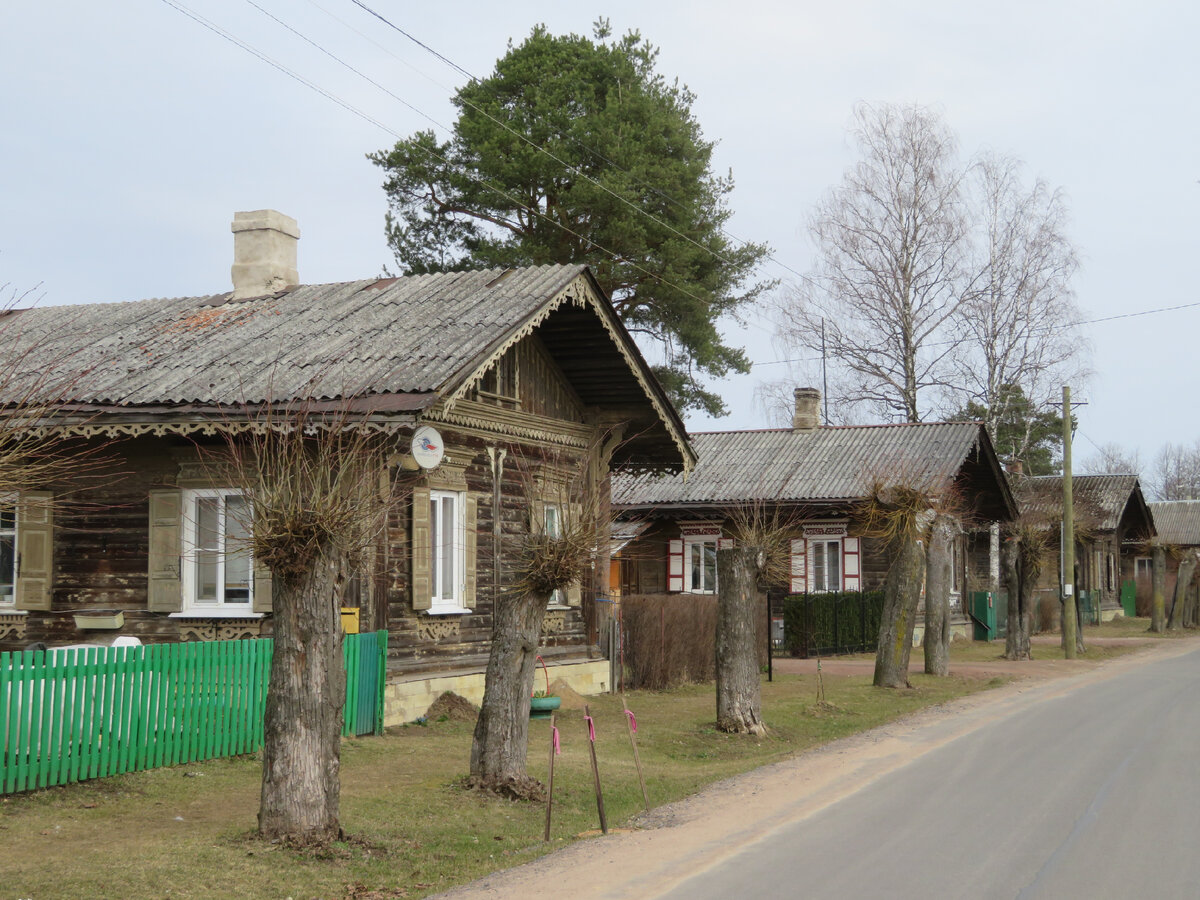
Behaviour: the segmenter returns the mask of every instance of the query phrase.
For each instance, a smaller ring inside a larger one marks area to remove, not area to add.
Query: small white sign
[[[1068,597],[1073,595],[1073,584],[1068,583],[1064,585],[1064,596],[1068,596]]]
[[[436,468],[442,460],[444,455],[444,445],[441,434],[434,428],[426,424],[417,428],[414,432],[411,444],[411,450],[413,458],[421,468],[428,469]]]

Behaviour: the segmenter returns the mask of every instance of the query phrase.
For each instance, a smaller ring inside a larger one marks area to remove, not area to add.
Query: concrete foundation
[[[484,671],[447,672],[423,675],[400,676],[389,680],[385,687],[384,704],[384,726],[390,726],[412,721],[424,715],[429,706],[443,693],[449,691],[456,693],[477,706],[481,703],[484,691]],[[583,695],[605,694],[611,690],[609,660],[601,659],[573,663],[566,662],[548,667],[550,682],[561,678],[575,691]],[[534,683],[541,687],[543,678],[539,670]]]

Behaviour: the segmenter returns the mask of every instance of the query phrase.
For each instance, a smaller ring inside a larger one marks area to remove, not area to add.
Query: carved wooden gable
[[[509,349],[485,374],[481,380],[475,396],[479,401],[526,413],[578,423],[584,422],[585,407],[561,370],[536,335],[530,335]]]

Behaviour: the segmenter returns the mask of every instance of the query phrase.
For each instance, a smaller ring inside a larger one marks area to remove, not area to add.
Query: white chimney
[[[821,427],[820,406],[821,392],[814,388],[795,388],[794,393],[794,413],[792,427],[794,431],[810,431]]]
[[[297,221],[274,210],[235,212],[231,228],[234,235],[234,261],[231,272],[234,289],[232,299],[237,300],[270,294],[299,283],[297,264],[297,243],[300,236]]]

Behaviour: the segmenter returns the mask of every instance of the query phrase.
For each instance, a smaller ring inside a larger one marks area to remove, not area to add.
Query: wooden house
[[[1108,620],[1120,614],[1122,584],[1133,581],[1138,547],[1155,534],[1155,526],[1136,475],[1123,474],[1073,475],[1072,490],[1076,537],[1074,586],[1076,591],[1087,593],[1084,601],[1099,609],[1102,620]],[[1061,475],[1015,478],[1014,485],[1021,515],[1040,520],[1057,532],[1063,511],[1063,479]],[[1057,608],[1060,592],[1060,566],[1057,561],[1044,570],[1038,589],[1042,604]]]
[[[691,475],[624,474],[614,477],[613,502],[623,520],[643,523],[643,530],[624,545],[616,562],[622,594],[711,593],[716,589],[715,554],[722,542],[732,540],[740,509],[781,525],[791,533],[791,583],[776,586],[777,594],[872,589],[881,587],[891,560],[882,542],[858,533],[856,518],[874,482],[908,484],[936,496],[952,497],[964,529],[954,548],[954,580],[952,600],[965,627],[961,599],[968,590],[990,590],[996,579],[996,550],[989,525],[1011,519],[1016,511],[1010,489],[987,433],[979,423],[930,423],[860,426],[827,426],[820,424],[818,391],[798,388],[793,428],[703,433],[691,435],[699,460]]]
[[[1168,606],[1173,596],[1179,565],[1179,551],[1200,549],[1200,500],[1156,501],[1148,504],[1153,520],[1157,538],[1172,550],[1166,554],[1166,575],[1165,588]],[[1133,572],[1141,594],[1143,583],[1148,593],[1150,583],[1152,559],[1147,546],[1136,547]]]
[[[680,419],[587,267],[559,265],[298,285],[295,220],[268,210],[235,215],[234,291],[189,298],[32,309],[11,313],[0,336],[13,375],[6,384],[9,416],[20,414],[18,385],[56,366],[57,401],[43,413],[49,427],[101,452],[109,474],[72,491],[50,483],[9,498],[0,515],[0,648],[14,650],[37,640],[54,645],[131,635],[144,642],[240,638],[271,634],[272,591],[269,573],[246,550],[241,491],[204,463],[204,449],[255,426],[262,410],[303,408],[347,415],[395,442],[385,490],[404,494],[359,574],[351,600],[362,629],[387,629],[390,658],[386,721],[414,719],[445,688],[478,700],[490,644],[494,598],[511,580],[512,537],[545,526],[571,478],[587,496],[606,504],[609,469],[687,471],[695,459]],[[607,688],[608,672],[586,629],[589,604],[607,585],[607,560],[594,577],[552,598],[544,626],[546,661],[584,693]],[[431,436],[441,459],[420,461],[412,442]]]

